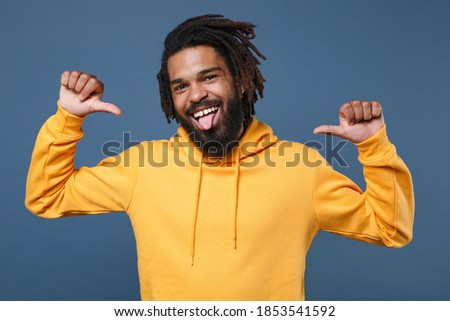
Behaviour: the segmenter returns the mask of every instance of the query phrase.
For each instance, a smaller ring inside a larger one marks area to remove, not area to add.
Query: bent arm
[[[330,166],[325,165],[316,168],[314,203],[320,229],[365,242],[392,247],[400,247],[406,245],[412,238],[412,233],[414,214],[414,195],[411,175],[407,167],[397,154],[395,146],[388,141],[385,125],[381,130],[367,140],[357,144],[359,155],[359,161],[363,164],[364,178],[366,182],[366,190],[364,194],[357,185],[343,175],[333,170]]]
[[[125,165],[119,160],[133,153],[131,149],[115,157],[105,159],[94,168],[82,167],[78,169],[74,169],[74,157],[76,149],[76,144],[83,136],[81,125],[84,119],[69,113],[58,104],[58,112],[48,119],[39,132],[33,153],[27,179],[25,204],[28,209],[35,214],[45,218],[54,218],[64,216],[101,213],[116,211],[126,211],[132,196],[137,177],[137,169]]]

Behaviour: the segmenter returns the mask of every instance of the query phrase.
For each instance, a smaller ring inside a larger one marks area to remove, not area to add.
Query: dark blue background
[[[191,16],[209,13],[222,13],[233,19],[251,21],[257,25],[256,45],[269,58],[261,67],[267,80],[265,98],[256,104],[257,118],[270,124],[280,138],[304,142],[315,140],[324,143],[324,136],[313,136],[312,131],[316,125],[337,122],[337,110],[342,103],[354,99],[376,99],[382,101],[390,137],[413,174],[416,197],[416,216],[413,242],[405,248],[394,250],[353,241],[322,232],[314,241],[307,258],[306,297],[310,300],[450,300],[450,217],[448,209],[449,150],[450,52],[450,6],[448,1],[331,1],[250,1],[238,0],[216,1],[60,1],[0,0],[0,96],[2,137],[0,174],[1,180],[0,239],[0,300],[138,300],[139,296],[135,242],[127,216],[122,213],[56,220],[44,220],[31,215],[23,205],[26,176],[36,134],[45,120],[55,112],[61,71],[68,69],[77,69],[96,74],[106,85],[105,100],[116,103],[124,111],[121,117],[102,114],[91,115],[84,124],[85,138],[79,145],[76,165],[94,165],[102,158],[101,145],[110,140],[122,141],[123,132],[131,132],[132,141],[166,138],[176,132],[176,124],[167,125],[160,109],[156,79],[164,37],[176,25]],[[347,144],[342,153],[350,167],[335,167],[364,186],[354,146]]]

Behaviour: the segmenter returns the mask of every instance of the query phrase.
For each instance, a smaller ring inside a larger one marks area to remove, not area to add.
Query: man
[[[102,101],[103,85],[95,76],[75,71],[66,71],[62,74],[58,111],[45,123],[38,136],[28,176],[26,204],[31,211],[44,218],[123,211],[128,213],[136,238],[142,300],[304,300],[304,283],[305,259],[310,244],[320,229],[365,242],[392,247],[401,247],[411,241],[414,206],[412,181],[408,170],[387,138],[381,106],[378,102],[357,100],[343,104],[339,111],[339,126],[319,126],[313,131],[341,136],[357,144],[367,186],[364,193],[349,179],[333,170],[317,152],[301,144],[277,140],[270,127],[254,118],[254,103],[263,93],[264,79],[259,70],[257,56],[265,58],[252,44],[254,26],[248,23],[231,21],[219,15],[207,15],[186,20],[166,37],[161,68],[158,74],[162,107],[168,121],[175,119],[181,124],[178,135],[167,140],[143,142],[114,157],[105,159],[97,167],[74,169],[73,160],[76,144],[82,137],[81,125],[86,114],[102,111],[120,115],[120,109],[113,104]]]

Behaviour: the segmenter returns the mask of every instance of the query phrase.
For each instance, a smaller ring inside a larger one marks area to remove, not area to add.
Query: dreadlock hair
[[[159,87],[162,109],[166,116],[168,123],[175,118],[175,114],[168,72],[168,58],[182,50],[202,45],[214,47],[218,54],[224,58],[234,80],[235,90],[244,90],[241,100],[243,105],[244,119],[247,123],[255,112],[254,105],[258,97],[263,98],[263,84],[265,80],[260,71],[258,66],[260,62],[250,50],[263,60],[267,59],[250,41],[255,38],[254,29],[256,25],[246,22],[240,22],[229,20],[218,14],[208,14],[188,19],[169,33],[165,40],[161,68],[157,76]]]

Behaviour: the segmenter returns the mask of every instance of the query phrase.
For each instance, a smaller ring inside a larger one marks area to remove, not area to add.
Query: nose
[[[195,102],[193,103],[199,102],[208,96],[208,92],[205,87],[201,85],[203,84],[194,83],[196,84],[192,84],[190,90],[190,96],[189,98],[190,102]]]

